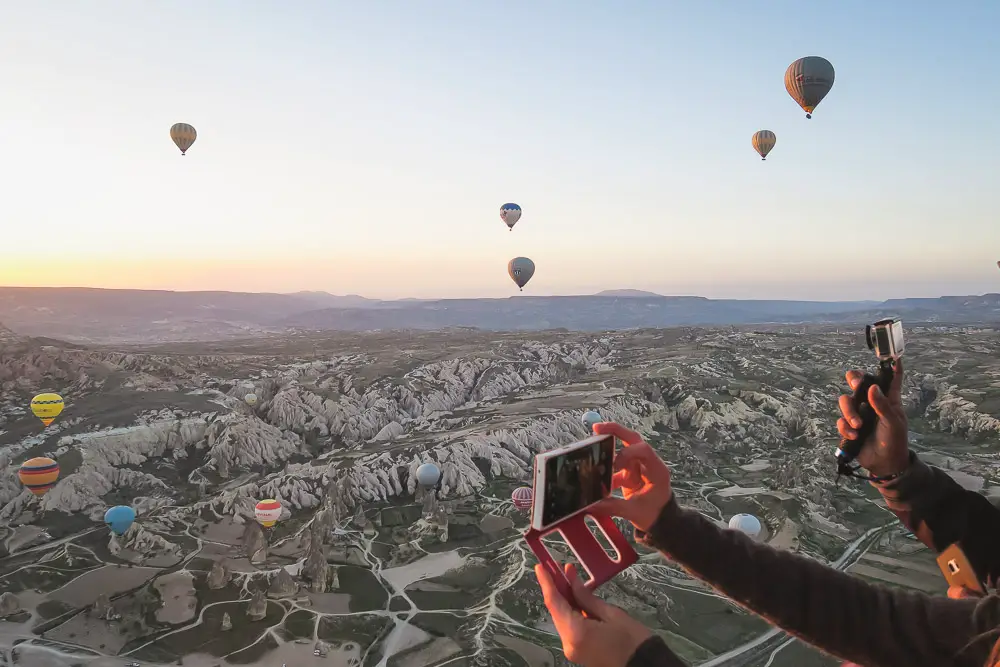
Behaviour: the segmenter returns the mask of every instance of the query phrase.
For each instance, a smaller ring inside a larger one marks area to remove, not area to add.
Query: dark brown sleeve
[[[838,571],[818,561],[758,543],[738,531],[721,528],[695,511],[680,509],[675,497],[667,504],[649,535],[636,531],[642,541],[653,546],[728,597],[787,632],[836,657],[870,667],[912,667],[916,665],[944,665],[983,667],[997,635],[983,636],[1000,625],[1000,599],[995,594],[981,600],[954,600],[879,586]]]
[[[908,470],[892,481],[873,484],[880,492],[889,508],[911,532],[929,547],[939,553],[957,541],[982,581],[1000,582],[1000,510],[981,494],[963,488],[943,470],[926,464],[911,451]]]
[[[689,667],[677,657],[660,637],[654,635],[641,644],[629,660],[625,667]]]

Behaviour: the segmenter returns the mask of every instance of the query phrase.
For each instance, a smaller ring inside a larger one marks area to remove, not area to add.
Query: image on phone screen
[[[550,525],[610,495],[612,482],[615,439],[609,436],[589,446],[546,460],[544,499],[542,518],[542,525]]]

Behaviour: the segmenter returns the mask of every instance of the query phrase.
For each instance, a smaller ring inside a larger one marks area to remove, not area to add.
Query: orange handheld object
[[[547,570],[560,593],[570,602],[574,601],[570,585],[560,564],[556,562],[541,539],[554,532],[560,533],[590,577],[584,584],[590,591],[595,589],[638,561],[638,555],[620,531],[610,516],[595,516],[581,512],[552,525],[542,531],[533,528],[524,533],[524,538],[539,561]],[[586,516],[592,516],[618,553],[616,558],[609,555],[585,522]]]

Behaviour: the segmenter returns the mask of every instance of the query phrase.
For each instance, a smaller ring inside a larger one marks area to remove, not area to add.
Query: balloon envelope
[[[729,527],[744,533],[755,539],[760,536],[762,530],[762,526],[759,520],[751,514],[737,514],[732,517],[729,522]]]
[[[59,394],[53,393],[42,393],[32,398],[30,407],[33,413],[46,426],[50,425],[55,419],[64,410],[64,403],[63,399]]]
[[[771,130],[759,130],[752,136],[752,145],[755,151],[764,159],[773,148],[776,142],[776,135]]]
[[[594,424],[603,422],[604,420],[598,412],[591,410],[583,414],[582,421],[588,432],[592,434]]]
[[[256,394],[252,393],[248,393],[245,397],[245,401],[248,405],[252,406],[257,403],[257,398]]]
[[[187,151],[195,141],[197,137],[197,133],[194,127],[186,123],[176,123],[170,129],[170,136],[174,143],[181,151],[184,156]]]
[[[519,288],[523,288],[531,278],[535,271],[535,267],[534,263],[531,259],[524,257],[517,257],[510,260],[508,264],[508,272],[511,278]]]
[[[266,527],[271,527],[278,521],[282,513],[282,506],[277,500],[271,499],[265,499],[257,503],[255,507],[255,519],[262,525]]]
[[[530,487],[519,487],[513,491],[511,496],[514,506],[520,509],[527,509],[531,507],[533,502],[533,489]]]
[[[112,532],[119,536],[124,534],[132,525],[136,517],[135,511],[130,506],[115,506],[107,510],[103,519]]]
[[[58,463],[49,457],[35,457],[23,463],[20,468],[18,473],[21,483],[35,495],[39,496],[43,495],[56,484],[60,471]]]
[[[825,97],[831,89],[835,79],[835,72],[831,63],[824,58],[817,56],[809,56],[796,60],[787,68],[784,79],[786,89],[789,94],[799,105],[806,112],[807,118],[811,118],[811,114],[815,108]]]
[[[511,230],[521,217],[522,212],[521,207],[514,203],[505,203],[501,208],[500,217]]]
[[[424,463],[417,468],[416,473],[416,477],[419,484],[426,487],[432,487],[436,485],[440,478],[440,470],[437,465],[430,463]]]

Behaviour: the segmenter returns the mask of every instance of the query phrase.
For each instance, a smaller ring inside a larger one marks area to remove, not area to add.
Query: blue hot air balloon
[[[136,517],[136,513],[131,507],[125,506],[116,506],[107,510],[104,519],[111,531],[117,535],[123,535],[132,525]]]
[[[424,463],[417,468],[416,475],[417,480],[420,485],[426,487],[433,487],[438,483],[441,474],[438,466],[432,463]]]
[[[588,432],[593,434],[593,426],[596,424],[605,421],[597,411],[592,410],[585,413],[582,418],[582,422]]]

